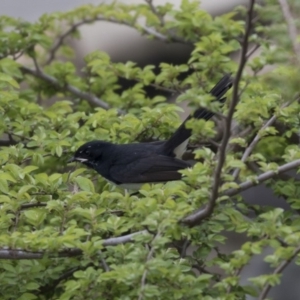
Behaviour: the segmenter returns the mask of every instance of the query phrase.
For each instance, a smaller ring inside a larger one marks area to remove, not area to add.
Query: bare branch
[[[80,267],[76,267],[72,268],[67,271],[58,278],[56,279],[50,284],[45,285],[40,287],[39,292],[40,290],[40,294],[42,294],[46,293],[50,291],[53,291],[58,284],[62,281],[69,278],[70,277],[78,270],[80,270]]]
[[[165,25],[164,19],[162,15],[158,12],[156,8],[153,4],[153,0],[145,0],[145,1],[149,6],[154,15],[156,15],[160,22],[160,25],[163,26]]]
[[[52,62],[55,57],[57,51],[62,45],[67,37],[75,31],[76,29],[82,25],[89,23],[89,21],[85,20],[83,20],[79,22],[72,25],[68,30],[58,37],[57,41],[56,42],[49,51],[49,56],[45,64],[46,65]]]
[[[275,177],[279,174],[283,173],[296,168],[300,166],[300,159],[299,159],[292,162],[287,163],[281,166],[275,171],[268,171],[258,176],[252,180],[248,180],[240,184],[238,188],[230,189],[222,193],[221,195],[232,196],[234,196],[238,194],[243,191],[247,190],[253,187],[262,183],[267,180]],[[182,223],[191,227],[195,226],[201,222],[206,216],[207,218],[207,209],[206,207],[198,210],[186,217],[181,221]]]
[[[212,192],[210,200],[205,210],[204,218],[210,215],[212,212],[219,194],[219,185],[220,187],[222,169],[225,162],[226,156],[226,151],[228,143],[230,138],[231,132],[231,125],[233,117],[234,112],[239,100],[239,94],[238,96],[239,88],[239,83],[242,76],[243,71],[247,61],[247,57],[248,47],[249,38],[252,26],[252,21],[254,9],[255,0],[251,0],[247,15],[247,19],[245,27],[245,34],[243,40],[242,46],[241,55],[239,66],[233,87],[233,96],[230,105],[227,117],[225,121],[225,125],[224,132],[221,144],[219,151],[219,155],[217,165],[214,174]]]
[[[20,208],[22,210],[30,208],[39,207],[43,207],[47,206],[47,203],[45,202],[37,202],[35,203],[26,203],[21,205]],[[41,195],[43,195],[42,193]]]
[[[260,184],[265,181],[274,177],[280,174],[296,168],[300,166],[300,159],[293,161],[285,164],[281,166],[275,171],[268,171],[258,176],[254,179],[252,180],[248,180],[244,182],[239,185],[239,188],[233,189],[231,189],[223,193],[223,195],[232,196],[234,196],[243,191]]]
[[[245,27],[245,32],[242,44],[241,55],[239,66],[236,77],[234,81],[233,90],[233,95],[227,116],[223,123],[225,123],[223,136],[219,150],[218,154],[218,158],[217,165],[215,169],[213,177],[212,190],[211,196],[208,203],[205,208],[198,211],[183,219],[183,223],[194,226],[199,223],[204,219],[208,217],[212,213],[219,195],[219,188],[221,183],[221,179],[222,169],[225,162],[226,156],[226,151],[227,147],[231,134],[231,125],[233,117],[234,112],[239,100],[239,83],[242,76],[243,71],[247,61],[247,55],[249,38],[252,26],[252,21],[254,9],[255,0],[251,0],[247,15],[247,19]]]
[[[300,44],[298,41],[297,43],[298,37],[297,30],[295,22],[295,20],[293,17],[288,4],[287,0],[278,0],[279,4],[280,4],[283,15],[285,20],[287,24],[288,29],[288,33],[293,47],[294,53],[298,62],[300,63]]]
[[[73,25],[62,34],[58,37],[55,43],[49,51],[49,56],[45,64],[46,65],[52,62],[55,57],[57,51],[62,45],[67,37],[77,30],[80,26],[98,21],[104,21],[108,22],[127,26],[132,28],[141,29],[145,33],[154,37],[158,40],[165,42],[171,41],[181,43],[187,44],[191,44],[191,43],[175,35],[170,33],[170,36],[167,36],[153,29],[146,26],[123,21],[111,18],[108,19],[104,17],[98,16],[92,19],[85,19],[73,24]],[[155,15],[160,18],[160,23],[162,17],[158,14]],[[152,4],[152,7],[156,10],[156,9]]]
[[[139,25],[138,27],[142,29],[143,32],[150,35],[163,42],[171,42],[180,43],[188,45],[192,45],[193,43],[186,40],[169,32],[167,33],[170,35],[165,35],[159,32],[154,29],[143,25]]]
[[[146,283],[146,280],[148,272],[147,266],[145,266],[145,269],[142,276],[141,283],[141,289],[139,295],[138,300],[142,300],[144,297],[144,291]],[[152,246],[147,256],[145,264],[147,264],[147,262],[151,260],[155,250],[155,248],[156,247]],[[152,238],[151,244],[160,236],[160,232],[158,232],[153,239]]]
[[[149,232],[146,230],[142,230],[144,231],[141,231],[130,234],[123,236],[111,238],[109,238],[103,241],[102,245],[105,246],[114,246],[120,244],[128,243],[133,241],[133,237],[137,235],[143,234],[147,234]]]
[[[263,126],[258,132],[255,137],[250,144],[246,149],[241,159],[242,162],[245,162],[246,160],[250,155],[259,141],[260,141],[261,135],[261,133],[269,127],[273,125],[277,118],[277,115],[273,115]],[[233,173],[233,180],[236,180],[238,177],[240,172],[240,168],[236,168]],[[279,108],[282,109],[290,105],[295,99],[294,100],[286,102]]]
[[[188,248],[191,244],[191,241],[187,239],[185,239],[183,243],[182,248],[180,253],[180,257],[183,258],[184,258],[187,256],[187,252],[186,254]]]
[[[85,100],[90,104],[93,106],[100,107],[106,110],[107,110],[111,107],[108,104],[94,95],[86,92],[81,91],[77,88],[71,85],[67,84],[66,84],[62,86],[60,82],[55,78],[49,75],[48,75],[40,70],[34,70],[29,68],[25,66],[20,67],[20,68],[22,72],[26,73],[43,80],[47,82],[59,90],[67,91],[73,95],[77,97]]]
[[[13,260],[28,259],[42,259],[47,253],[43,251],[28,251],[20,249],[10,249],[6,247],[7,248],[4,248],[0,249],[0,259],[9,259]],[[74,248],[75,249],[71,249],[63,251],[62,251],[56,254],[47,254],[51,257],[70,257],[77,256],[82,254],[82,250]]]
[[[27,251],[20,249],[10,249],[7,247],[0,249],[0,259],[10,259],[14,260],[27,259],[42,259],[46,254],[50,257],[70,257],[82,255],[82,250],[75,248],[64,250],[57,253],[48,253],[44,251]],[[105,247],[110,246],[114,246],[125,243],[132,242],[134,236],[143,234],[147,234],[147,230],[137,232],[119,237],[109,238],[103,241],[102,245]]]
[[[18,144],[18,142],[17,142],[13,140],[14,141],[6,140],[0,140],[0,146],[5,147],[12,146]]]
[[[300,252],[300,246],[298,246],[294,251],[291,257],[288,259],[284,261],[276,268],[272,274],[274,275],[282,273],[284,270],[292,261]],[[258,300],[261,300],[266,299],[267,296],[269,292],[272,287],[270,284],[266,284],[263,289],[259,296]]]
[[[5,131],[4,134],[7,134],[9,138],[9,139],[12,143],[14,141],[13,136],[18,138],[21,139],[21,142],[26,141],[24,140],[28,141],[32,141],[30,140],[32,139],[25,136],[17,134],[11,131]],[[18,141],[17,143],[19,143]]]
[[[257,49],[259,49],[261,45],[259,44],[255,44],[257,45],[253,45],[255,46],[250,50],[249,51],[247,54],[247,59],[248,59],[255,53]]]
[[[99,250],[98,253],[100,257],[101,262],[104,270],[106,271],[104,272],[109,272],[110,270],[109,266],[107,264],[105,259],[104,259],[102,251]]]

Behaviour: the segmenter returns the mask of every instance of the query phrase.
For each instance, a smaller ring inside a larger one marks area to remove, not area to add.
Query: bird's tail
[[[189,115],[185,121],[181,125],[164,145],[164,153],[171,156],[173,152],[179,159],[183,153],[179,153],[184,151],[186,147],[188,140],[191,135],[191,129],[187,129],[185,126],[185,123],[192,118],[208,120],[213,117],[214,113],[203,108],[199,108],[193,114]],[[210,92],[219,102],[223,103],[226,98],[222,98],[225,94],[232,86],[232,78],[228,73],[214,86]],[[178,148],[178,154],[176,148]],[[185,148],[183,149],[180,148]]]

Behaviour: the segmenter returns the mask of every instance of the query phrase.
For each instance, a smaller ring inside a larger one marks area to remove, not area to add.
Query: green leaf
[[[19,298],[18,296],[17,300],[33,300],[38,299],[38,297],[31,293],[26,293],[22,294]]]
[[[90,192],[94,193],[95,192],[93,183],[87,178],[81,176],[77,176],[74,180],[79,186],[81,190]]]
[[[63,148],[59,145],[57,147],[56,145],[55,151],[58,157],[62,157],[61,156],[63,152]]]
[[[12,86],[18,89],[19,88],[19,84],[10,76],[6,74],[2,73],[0,73],[0,82],[3,81],[8,83]]]
[[[36,282],[29,282],[31,283],[27,283],[25,287],[27,288],[25,289],[32,290],[36,290],[40,287],[39,286]]]
[[[23,170],[24,173],[27,174],[32,172],[33,171],[38,169],[38,167],[36,166],[26,166]]]
[[[6,173],[0,173],[0,182],[1,180],[10,181],[16,183],[16,181],[10,174]]]
[[[2,179],[0,181],[0,191],[4,193],[8,193],[8,185],[6,180]]]

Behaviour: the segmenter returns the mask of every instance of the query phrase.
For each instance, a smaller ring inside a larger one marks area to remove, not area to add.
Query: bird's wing
[[[113,179],[117,182],[122,183],[140,183],[163,182],[177,180],[181,179],[181,174],[177,172],[190,166],[190,164],[184,161],[174,158],[157,154],[146,157],[140,158],[129,163],[120,165],[114,165],[110,170],[110,174]]]

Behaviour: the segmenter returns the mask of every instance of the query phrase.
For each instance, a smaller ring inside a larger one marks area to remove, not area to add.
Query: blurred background
[[[186,63],[193,46],[173,43],[165,43],[160,41],[148,40],[142,36],[135,30],[121,25],[113,24],[106,22],[98,22],[90,25],[85,25],[81,27],[81,31],[82,37],[80,41],[69,41],[72,46],[75,50],[76,55],[75,63],[80,70],[83,65],[83,59],[85,55],[94,50],[99,50],[107,52],[111,57],[112,61],[117,62],[133,61],[142,66],[149,64],[157,65],[161,62],[166,62],[175,64]],[[58,11],[66,11],[85,4],[98,4],[111,2],[111,0],[74,0],[70,1],[52,0],[0,0],[0,7],[1,14],[23,19],[27,21],[34,22],[43,14]],[[300,286],[296,283],[298,278],[300,278],[300,269],[296,265],[290,264],[283,274],[281,284],[272,290],[269,296],[276,300],[292,300],[299,299],[300,291]],[[270,190],[264,186],[260,186],[247,191],[243,195],[245,201],[254,204],[267,205],[289,209],[285,201],[274,196]],[[246,0],[203,0],[200,6],[214,16],[222,14],[231,11],[236,5],[245,5],[249,2]],[[263,262],[263,257],[270,252],[270,249],[266,249],[263,255],[255,256],[247,267],[242,270],[241,277],[242,284],[247,284],[247,278],[270,272],[267,264]],[[228,235],[228,242],[225,247],[221,246],[223,251],[230,253],[246,241],[244,236],[230,233]],[[127,4],[136,3],[142,3],[144,0],[124,0]],[[164,0],[154,0],[154,6],[168,2]],[[180,4],[181,0],[172,0],[173,5],[177,8]],[[248,297],[249,300],[256,299]]]

